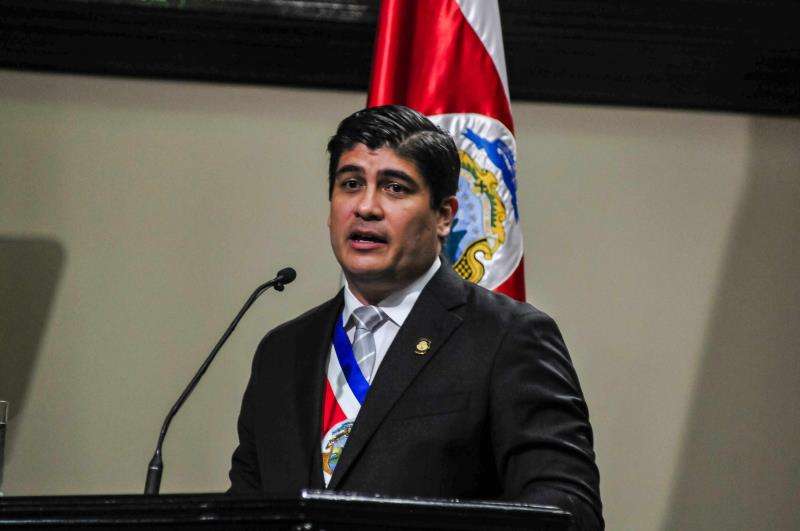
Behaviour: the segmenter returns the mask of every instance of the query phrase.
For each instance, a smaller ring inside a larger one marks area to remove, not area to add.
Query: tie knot
[[[353,315],[357,329],[364,329],[372,331],[384,320],[385,314],[381,309],[375,306],[362,306],[353,310]]]

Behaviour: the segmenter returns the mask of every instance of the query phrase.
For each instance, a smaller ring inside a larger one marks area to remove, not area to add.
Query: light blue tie
[[[356,327],[352,345],[355,358],[364,377],[367,381],[371,383],[373,370],[377,353],[374,339],[373,332],[384,320],[386,317],[385,313],[379,308],[375,306],[362,306],[354,310],[353,315]]]

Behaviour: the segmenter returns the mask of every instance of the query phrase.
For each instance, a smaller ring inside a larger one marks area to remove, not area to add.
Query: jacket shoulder
[[[463,281],[464,287],[467,294],[466,307],[471,318],[485,320],[507,324],[512,321],[521,318],[531,319],[535,321],[554,321],[547,313],[527,302],[521,302],[503,294],[491,291],[483,287],[467,281]]]
[[[258,350],[261,351],[263,346],[273,340],[281,340],[290,339],[303,334],[307,334],[309,330],[313,329],[321,324],[333,319],[333,317],[340,309],[342,305],[342,292],[340,291],[337,295],[325,302],[315,307],[310,309],[298,316],[277,326],[271,330],[264,336],[259,344]]]

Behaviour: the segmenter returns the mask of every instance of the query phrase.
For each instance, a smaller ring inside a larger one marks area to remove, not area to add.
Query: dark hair
[[[329,173],[329,200],[332,193],[335,175],[339,160],[342,154],[360,143],[371,149],[386,147],[393,149],[399,156],[413,163],[431,188],[431,208],[437,208],[444,198],[454,195],[457,191],[460,168],[460,161],[458,151],[452,137],[420,113],[407,107],[396,105],[389,105],[363,109],[350,115],[340,123],[335,135],[329,141],[327,149],[330,154]]]

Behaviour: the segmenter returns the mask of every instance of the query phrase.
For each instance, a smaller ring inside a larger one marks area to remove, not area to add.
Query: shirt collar
[[[424,288],[441,266],[441,259],[437,256],[430,268],[421,276],[404,288],[391,294],[377,304],[397,326],[401,327],[411,311],[416,301]],[[346,326],[354,310],[363,305],[352,293],[345,279],[344,294],[344,307],[342,316],[343,322]]]

